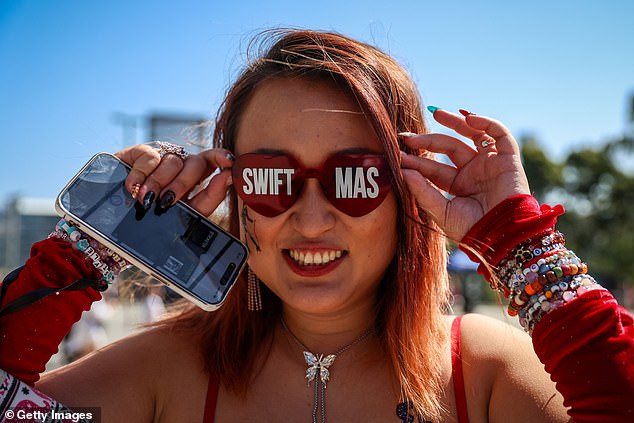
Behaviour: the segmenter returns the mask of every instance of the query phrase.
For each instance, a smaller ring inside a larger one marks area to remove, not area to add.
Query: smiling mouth
[[[296,250],[287,250],[287,255],[296,263],[301,266],[317,266],[327,264],[340,258],[346,253],[342,250],[312,251],[308,252]]]

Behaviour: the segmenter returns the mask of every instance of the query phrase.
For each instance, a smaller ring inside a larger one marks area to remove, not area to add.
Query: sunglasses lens
[[[302,182],[306,178],[318,177],[326,197],[338,210],[352,217],[358,217],[370,213],[381,204],[391,189],[389,165],[383,156],[371,154],[336,154],[327,159],[320,171],[315,169],[305,170],[293,156],[248,153],[238,157],[232,169],[232,176],[237,193],[246,204],[256,212],[267,217],[274,217],[288,210],[296,201],[301,191]]]
[[[329,200],[337,209],[352,217],[358,217],[368,214],[378,207],[384,200],[391,188],[389,167],[384,157],[379,155],[360,154],[356,155],[336,155],[327,160],[320,177],[320,181]]]
[[[232,169],[232,177],[237,193],[248,206],[258,213],[268,217],[274,217],[289,209],[297,199],[297,190],[293,182],[300,167],[298,162],[290,156],[280,155],[276,156],[250,153],[238,157]]]

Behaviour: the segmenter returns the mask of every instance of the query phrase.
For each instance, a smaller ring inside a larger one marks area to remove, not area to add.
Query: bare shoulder
[[[148,328],[140,331],[105,347],[76,362],[46,374],[38,384],[37,388],[64,404],[73,407],[100,407],[104,421],[162,421],[161,416],[170,409],[173,398],[173,387],[183,385],[195,386],[202,382],[206,386],[206,378],[202,361],[193,342],[182,335],[163,328]]]
[[[476,313],[463,316],[461,327],[461,333],[462,347],[469,355],[482,360],[491,360],[499,364],[506,361],[511,360],[516,356],[518,352],[527,352],[534,356],[530,337],[524,332],[504,321]]]
[[[469,414],[474,416],[473,421],[551,421],[555,422],[568,420],[561,396],[533,350],[531,338],[527,334],[506,322],[479,314],[464,315],[461,325],[461,346],[463,367]]]

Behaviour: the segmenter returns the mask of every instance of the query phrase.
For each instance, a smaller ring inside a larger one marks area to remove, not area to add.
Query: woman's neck
[[[307,349],[316,354],[331,354],[357,339],[370,329],[374,327],[376,318],[375,308],[371,303],[353,309],[349,309],[344,312],[321,315],[310,314],[284,306],[282,317],[291,337],[296,337]]]

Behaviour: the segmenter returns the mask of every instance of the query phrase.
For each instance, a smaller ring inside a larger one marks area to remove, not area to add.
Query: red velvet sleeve
[[[578,298],[546,315],[536,326],[532,336],[534,349],[564,398],[564,404],[570,408],[569,413],[574,422],[634,422],[634,328],[632,315],[619,305],[607,290],[594,290],[583,294]]]
[[[0,318],[0,367],[17,378],[31,385],[36,382],[51,356],[57,352],[60,343],[76,321],[80,319],[82,312],[90,309],[92,302],[101,299],[101,294],[92,288],[73,291],[63,291],[55,295],[50,295],[24,308]],[[70,243],[59,239],[52,238],[34,244],[31,251],[31,256],[17,278],[7,288],[1,307],[21,296],[41,288],[57,288],[67,286],[81,278],[100,279],[100,275],[89,262],[85,260],[82,253],[73,249]]]
[[[506,254],[519,244],[534,235],[553,228],[558,217],[564,213],[564,209],[560,204],[553,207],[546,205],[540,205],[534,197],[524,194],[518,194],[507,199],[498,204],[480,219],[465,235],[461,242],[460,249],[473,261],[480,264],[477,271],[489,280],[491,275],[487,267],[481,263],[481,258],[490,265],[497,265]]]
[[[564,398],[564,402],[575,422],[634,422],[634,331],[632,315],[619,305],[607,290],[591,290],[581,295],[576,299],[548,313],[536,325],[532,334],[534,349]],[[464,251],[477,263],[482,258],[494,267],[513,248],[524,240],[545,231],[552,231],[557,217],[563,213],[563,207],[541,205],[530,195],[516,195],[501,202],[472,227],[462,240]],[[486,266],[480,264],[478,271],[488,279],[492,276]]]

